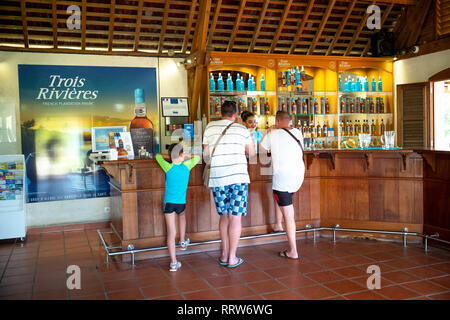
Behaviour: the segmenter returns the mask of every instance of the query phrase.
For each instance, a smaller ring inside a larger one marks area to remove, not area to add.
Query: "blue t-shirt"
[[[200,156],[196,155],[192,158],[182,163],[176,164],[167,162],[160,154],[156,155],[156,160],[161,167],[166,173],[165,192],[164,203],[185,204],[186,202],[186,194],[188,185],[190,170],[201,160]]]

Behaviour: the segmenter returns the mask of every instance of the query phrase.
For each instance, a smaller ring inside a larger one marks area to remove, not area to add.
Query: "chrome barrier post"
[[[407,245],[407,237],[408,229],[409,228],[405,227],[403,229],[403,245],[406,249]]]
[[[312,228],[310,224],[306,224],[305,227],[305,229],[311,229]],[[305,237],[305,241],[309,240],[308,239],[308,232],[306,232]]]
[[[333,244],[336,244],[336,229],[340,227],[340,226],[339,224],[335,224],[333,227]]]
[[[131,266],[134,267],[135,265],[135,256],[134,249],[135,249],[133,244],[129,244],[127,247],[127,250],[130,251],[131,257]]]
[[[425,252],[428,252],[428,245],[427,244],[428,240],[428,236],[427,235],[423,238],[425,238],[424,244],[424,248]]]

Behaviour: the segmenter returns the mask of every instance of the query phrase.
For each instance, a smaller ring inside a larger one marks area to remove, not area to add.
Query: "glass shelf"
[[[226,91],[219,91],[215,90],[217,91],[212,91],[210,92],[210,96],[235,96],[239,95],[256,96],[275,95],[277,91],[267,91],[269,90],[263,91],[230,91],[224,90]]]
[[[339,95],[342,96],[352,96],[363,95],[370,96],[383,95],[387,95],[392,93],[392,91],[339,91]]]
[[[306,96],[330,95],[334,95],[338,92],[334,91],[294,91],[280,90],[279,92],[278,90],[278,95],[283,96]]]
[[[369,116],[374,115],[372,116],[381,115],[392,116],[392,113],[340,113],[339,116],[358,116],[365,115]]]

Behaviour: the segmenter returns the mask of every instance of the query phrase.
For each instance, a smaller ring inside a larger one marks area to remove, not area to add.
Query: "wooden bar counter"
[[[400,230],[406,226],[410,232],[439,233],[443,239],[450,239],[449,189],[450,173],[450,152],[427,150],[403,149],[399,150],[317,150],[305,152],[306,172],[304,183],[294,197],[294,203],[297,228],[304,228],[307,223],[316,226],[332,226],[337,223],[342,227],[371,229]],[[163,206],[165,175],[154,159],[106,161],[101,164],[110,177],[112,228],[120,239],[124,250],[131,243],[137,249],[165,245],[165,227]],[[193,242],[219,239],[218,225],[219,221],[210,189],[204,187],[202,179],[203,165],[198,164],[191,172],[186,204],[187,234]],[[255,235],[269,232],[275,220],[274,202],[271,187],[271,176],[261,174],[261,169],[267,167],[260,164],[249,165],[250,179],[248,213],[242,220],[242,235]],[[135,258],[145,258],[144,253]]]

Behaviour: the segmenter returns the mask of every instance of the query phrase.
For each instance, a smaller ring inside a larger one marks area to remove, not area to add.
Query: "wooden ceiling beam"
[[[360,34],[362,30],[366,24],[369,14],[366,12],[363,17],[357,29],[356,34],[355,32],[348,46],[344,55],[345,56],[346,56],[351,53],[351,51]],[[373,0],[371,4],[373,4],[372,5],[376,3],[376,0]]]
[[[240,5],[238,10],[238,14],[236,19],[235,22],[232,34],[231,35],[229,43],[227,47],[227,52],[231,51],[233,45],[235,40],[237,31],[238,31],[240,22],[243,12],[245,8],[246,0],[241,0]]]
[[[21,15],[23,30],[24,46],[25,48],[29,48],[28,28],[27,24],[26,7],[26,0],[21,0]]]
[[[263,21],[266,14],[269,2],[269,0],[264,0],[264,2],[261,10],[256,28],[254,32],[254,35],[250,45],[247,52],[252,52],[254,48],[259,35],[262,24]]]
[[[293,1],[292,0],[288,0],[284,9],[282,17],[274,39],[273,38],[273,42],[269,50],[269,53],[273,53],[274,49],[275,49],[279,38],[284,26],[285,22],[286,19]]]
[[[197,6],[197,0],[193,0],[191,5],[189,13],[188,22],[187,21],[186,31],[182,47],[182,52],[185,53],[187,48],[187,44],[188,44],[192,26],[193,18],[196,6]]]
[[[293,53],[300,38],[303,33],[305,26],[314,5],[314,0],[309,0],[308,4],[305,11],[299,26],[298,25],[297,31],[289,50],[289,53]]]
[[[207,43],[209,46],[212,42],[212,41],[217,23],[218,17],[219,16],[222,2],[222,0],[218,0],[216,6],[214,13],[213,19],[210,30],[208,36]]]
[[[110,11],[109,28],[108,47],[108,51],[112,52],[112,46],[113,42],[114,32],[115,6],[115,0],[111,0]]]
[[[57,28],[57,19],[56,4],[56,0],[52,0],[52,21],[53,43],[53,47],[56,48],[58,47],[58,43]]]
[[[389,4],[384,12],[380,22],[380,25],[381,29],[382,29],[385,22],[386,22],[387,18],[392,10],[392,9],[394,5],[392,2],[391,4]],[[370,37],[361,55],[361,57],[365,56],[367,52],[370,47],[371,44],[371,40]]]
[[[419,38],[423,26],[426,18],[433,2],[428,0],[421,0],[419,4],[415,8],[414,10],[416,14],[413,21],[416,22],[409,27],[405,31],[408,35],[405,46],[407,48],[414,46]]]
[[[326,55],[328,55],[332,53],[333,49],[338,41],[340,36],[341,36],[342,32],[344,29],[356,3],[356,0],[352,0],[343,20],[342,21],[335,36],[326,53]]]
[[[138,51],[139,47],[140,34],[141,28],[142,19],[143,5],[144,0],[139,0],[137,12],[136,28],[134,38],[134,42],[133,51]]]
[[[318,41],[319,40],[326,25],[333,9],[335,4],[336,0],[331,0],[328,7],[327,8],[324,16],[318,30],[315,35],[312,43],[309,49],[308,50],[307,54],[311,54],[313,53]]]
[[[81,49],[84,50],[85,50],[86,46],[86,29],[87,11],[86,0],[82,0],[82,19],[81,24],[82,22],[81,39]]]
[[[162,53],[163,44],[164,42],[165,33],[167,28],[167,24],[168,16],[170,5],[170,1],[168,0],[165,3],[164,12],[163,23],[162,23],[160,39],[158,47],[158,53]]]

